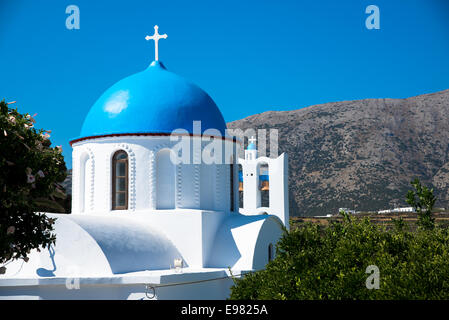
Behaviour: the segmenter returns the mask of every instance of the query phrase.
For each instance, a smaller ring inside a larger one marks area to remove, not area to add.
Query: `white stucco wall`
[[[260,157],[253,159],[245,159],[239,158],[238,161],[242,167],[243,181],[243,208],[240,209],[240,213],[248,215],[257,215],[265,213],[277,216],[289,230],[289,209],[288,186],[288,159],[287,154],[283,153],[277,158]],[[269,207],[261,207],[261,193],[260,189],[259,168],[263,164],[267,164],[269,180]],[[247,154],[256,155],[255,150],[245,151]]]
[[[264,268],[268,261],[268,245],[273,243],[273,248],[283,234],[282,223],[278,217],[270,215],[250,215],[232,214],[224,219],[217,230],[207,261],[207,267],[228,267],[233,269],[246,270],[258,270]]]
[[[111,217],[76,214],[69,215],[63,214],[46,214],[56,219],[55,225],[56,243],[49,249],[44,249],[39,252],[32,250],[29,261],[25,263],[21,260],[16,260],[8,265],[5,277],[34,278],[38,277],[103,276],[146,270],[169,269],[175,258],[183,258],[181,253],[163,231],[147,223],[134,219],[130,219],[124,215]]]
[[[112,203],[112,174],[111,169],[113,156],[116,151],[123,150],[128,153],[129,181],[128,211],[158,209],[158,201],[164,203],[160,208],[182,208],[226,211],[230,210],[230,164],[221,164],[194,163],[194,160],[202,159],[201,154],[190,154],[190,164],[164,164],[157,161],[164,149],[170,150],[180,141],[171,141],[169,136],[123,136],[121,137],[108,137],[86,140],[73,144],[73,161],[72,212],[97,213],[111,211]],[[158,178],[175,176],[172,185],[160,188],[158,196]],[[187,137],[192,146],[195,140],[200,142],[202,154],[211,142],[205,141],[201,142],[201,137]],[[233,141],[224,140],[223,144],[231,146],[226,146],[227,150],[232,150]],[[166,198],[173,194],[166,191],[173,188],[174,201]],[[222,154],[222,163],[226,154]],[[174,202],[174,207],[169,204]]]
[[[62,278],[37,280],[33,283],[17,280],[12,280],[7,283],[0,282],[0,300],[35,300],[39,299],[48,300],[71,300],[75,299],[88,300],[188,300],[222,300],[228,298],[230,293],[230,288],[233,284],[229,271],[216,269],[201,269],[197,270],[185,269],[181,273],[169,272],[162,274],[158,271],[127,274],[122,276],[99,278],[85,278],[77,279],[77,287],[66,287],[67,279]],[[154,286],[154,290],[146,288],[149,284]],[[180,284],[173,286],[164,286],[173,283]],[[72,286],[76,282],[70,279]],[[232,274],[240,274],[240,270]]]
[[[55,228],[57,241],[52,250],[32,251],[29,262],[17,261],[9,264],[5,275],[0,275],[0,299],[137,299],[145,298],[145,284],[166,284],[182,282],[187,283],[171,287],[157,288],[157,299],[224,299],[228,297],[232,279],[217,279],[228,275],[230,267],[234,275],[263,268],[268,261],[268,247],[270,243],[275,244],[282,234],[281,222],[277,217],[268,215],[248,216],[235,213],[179,209],[165,212],[158,210],[146,212],[137,211],[131,215],[124,212],[117,212],[110,215],[78,214],[67,215],[61,214],[48,214],[52,217],[57,218]],[[184,259],[183,270],[179,275],[173,270],[173,261],[178,258]],[[68,280],[78,279],[81,290],[70,290],[65,286]],[[206,279],[213,280],[194,284],[188,282]]]

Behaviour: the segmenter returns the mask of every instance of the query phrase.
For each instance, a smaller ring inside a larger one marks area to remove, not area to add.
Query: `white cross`
[[[158,43],[159,39],[165,39],[167,38],[167,34],[159,35],[158,31],[158,27],[156,24],[154,27],[155,32],[153,36],[148,36],[148,35],[144,38],[147,40],[154,40],[155,42],[155,60],[158,61]]]
[[[251,136],[251,138],[249,140],[250,143],[253,143],[257,141],[258,140],[253,137],[255,136]]]

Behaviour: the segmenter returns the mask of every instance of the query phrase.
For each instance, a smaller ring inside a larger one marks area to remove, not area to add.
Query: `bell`
[[[261,185],[260,190],[263,191],[268,191],[269,189],[269,181],[261,181]]]

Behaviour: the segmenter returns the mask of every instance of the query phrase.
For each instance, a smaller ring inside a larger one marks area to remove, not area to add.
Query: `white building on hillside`
[[[379,209],[378,214],[393,213],[414,213],[416,212],[415,208],[411,207],[399,207],[392,209],[380,210]]]
[[[342,211],[343,211],[349,214],[356,214],[356,210],[351,209],[347,208],[340,208],[339,207],[338,211],[337,215],[338,214]]]
[[[72,214],[47,214],[57,219],[55,225],[56,245],[44,250],[31,252],[29,262],[15,261],[8,264],[6,274],[0,275],[0,299],[226,299],[232,282],[229,269],[236,275],[263,268],[274,255],[275,244],[281,236],[283,225],[288,227],[287,156],[282,154],[278,159],[258,158],[254,143],[246,152],[251,158],[237,159],[234,155],[240,141],[226,135],[226,124],[219,109],[206,92],[175,74],[170,72],[156,58],[147,69],[117,82],[102,95],[91,108],[85,119],[80,136],[72,141],[73,157]],[[269,180],[269,206],[261,208],[259,183],[263,180],[258,171],[261,164],[266,164]],[[244,206],[239,213],[239,164],[243,167]],[[219,150],[234,150],[230,154]]]

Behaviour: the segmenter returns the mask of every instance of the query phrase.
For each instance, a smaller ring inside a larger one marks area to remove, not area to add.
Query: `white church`
[[[72,214],[46,214],[55,218],[56,244],[47,249],[31,252],[28,263],[20,260],[9,263],[5,274],[0,275],[0,299],[225,299],[229,297],[232,278],[263,268],[274,257],[276,243],[283,234],[283,228],[289,228],[288,189],[288,155],[283,154],[277,158],[258,157],[255,138],[250,140],[243,159],[236,156],[244,142],[228,135],[226,124],[220,111],[209,95],[200,88],[166,69],[158,59],[158,40],[168,36],[159,34],[156,26],[154,35],[145,37],[155,41],[156,59],[144,70],[119,81],[103,93],[87,114],[79,137],[70,142],[73,149]],[[268,203],[262,204],[262,193],[267,193]],[[239,197],[243,199],[243,207],[239,208]],[[219,152],[219,148],[233,152]],[[180,144],[189,148],[179,149]]]

